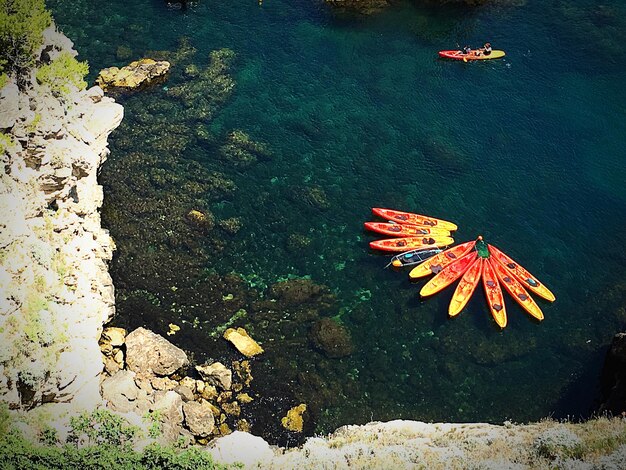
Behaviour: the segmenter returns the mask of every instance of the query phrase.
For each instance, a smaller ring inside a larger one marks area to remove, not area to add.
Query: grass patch
[[[30,442],[16,429],[11,426],[11,419],[5,406],[0,405],[0,469],[42,469],[74,470],[78,468],[115,470],[120,469],[155,470],[159,469],[186,470],[215,470],[240,467],[232,466],[224,466],[214,463],[210,455],[198,448],[178,449],[174,446],[160,446],[153,443],[140,452],[132,450],[132,444],[137,434],[137,428],[131,426],[122,418],[106,410],[99,410],[71,419],[71,431],[66,443],[59,443],[56,431],[50,428],[44,429],[40,435],[40,443]]]

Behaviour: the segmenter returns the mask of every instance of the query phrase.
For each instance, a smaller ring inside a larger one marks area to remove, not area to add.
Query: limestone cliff
[[[69,84],[62,94],[38,82],[33,75],[28,85],[20,90],[11,82],[0,90],[0,151],[3,170],[0,177],[0,284],[0,400],[13,409],[29,409],[42,404],[55,403],[71,404],[74,409],[91,409],[100,403],[99,382],[102,361],[98,341],[103,325],[114,313],[113,285],[107,268],[114,246],[106,230],[101,229],[99,210],[103,200],[103,192],[97,181],[98,169],[108,155],[107,137],[121,123],[123,107],[106,97],[98,86],[84,91]],[[38,55],[38,63],[45,64],[62,52],[75,55],[71,41],[51,27],[43,33],[45,42]]]

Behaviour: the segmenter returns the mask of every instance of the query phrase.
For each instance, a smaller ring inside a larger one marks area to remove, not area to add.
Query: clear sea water
[[[575,0],[532,2],[474,8],[421,6],[403,1],[372,17],[337,14],[317,0],[226,2],[201,1],[189,10],[175,10],[158,0],[119,1],[49,0],[57,22],[91,66],[92,80],[102,67],[125,64],[153,50],[175,50],[182,36],[198,50],[192,61],[203,68],[210,51],[229,47],[237,56],[231,72],[236,88],[211,119],[177,117],[177,126],[202,127],[218,141],[235,128],[266,144],[273,156],[242,169],[216,157],[216,145],[192,142],[176,154],[178,159],[224,175],[238,187],[229,198],[186,196],[184,179],[197,177],[188,167],[175,185],[158,187],[161,201],[193,200],[221,219],[240,216],[243,228],[219,249],[206,248],[202,233],[186,246],[144,243],[135,230],[169,231],[169,216],[125,218],[108,216],[143,195],[141,190],[116,193],[116,177],[141,182],[152,167],[166,161],[165,172],[187,167],[171,164],[172,153],[149,146],[144,137],[153,124],[158,137],[168,135],[168,112],[158,109],[168,94],[162,86],[123,98],[127,119],[111,138],[112,153],[101,174],[106,193],[104,223],[119,244],[112,268],[118,296],[118,323],[131,326],[148,325],[163,334],[171,321],[184,327],[172,340],[200,360],[236,358],[223,341],[207,333],[218,324],[199,287],[186,297],[170,298],[189,272],[236,273],[247,280],[245,299],[236,305],[249,311],[254,300],[270,296],[265,288],[280,279],[307,276],[337,296],[331,307],[317,315],[337,317],[350,333],[356,348],[351,356],[329,360],[309,345],[307,319],[249,316],[237,321],[267,348],[267,355],[253,364],[261,403],[249,419],[265,430],[299,400],[313,401],[307,433],[329,431],[343,424],[400,418],[433,421],[529,421],[548,416],[588,416],[596,397],[599,370],[609,341],[626,321],[626,67],[626,4]],[[503,332],[494,327],[480,289],[458,319],[446,318],[452,287],[425,302],[418,299],[419,285],[410,284],[406,274],[382,269],[389,259],[367,249],[372,236],[361,230],[373,206],[392,207],[451,220],[458,224],[457,242],[481,235],[520,262],[553,290],[558,299],[553,305],[539,300],[546,319],[536,324],[508,297],[509,325]],[[468,64],[438,60],[437,51],[486,41],[508,52],[504,60]],[[152,285],[141,258],[155,252],[169,261],[155,271],[171,273]],[[291,234],[309,237],[310,244],[295,250],[285,248]],[[326,198],[324,208],[306,203],[312,189]],[[150,164],[133,164],[133,154],[151,153]],[[165,88],[186,80],[174,71]],[[140,293],[151,304],[127,301]],[[120,45],[132,50],[126,57],[116,53]],[[282,331],[276,324],[293,325]]]

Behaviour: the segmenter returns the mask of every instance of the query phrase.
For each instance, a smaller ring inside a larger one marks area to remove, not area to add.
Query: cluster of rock
[[[103,333],[100,343],[105,369],[101,385],[102,395],[111,410],[122,413],[133,413],[138,416],[150,416],[159,425],[159,437],[167,442],[173,442],[183,436],[194,442],[206,444],[210,438],[230,434],[232,430],[228,423],[232,423],[238,431],[250,431],[250,423],[241,417],[241,406],[254,400],[246,391],[252,380],[250,363],[246,360],[233,362],[231,370],[219,362],[195,366],[195,376],[184,375],[190,361],[184,352],[161,336],[143,328],[139,328],[128,334],[121,328],[106,328]]]
[[[28,409],[41,404],[72,402],[73,408],[92,409],[100,400],[98,382],[101,360],[97,344],[102,326],[114,314],[114,294],[107,263],[111,258],[114,245],[106,230],[101,229],[99,210],[103,200],[103,192],[97,181],[98,169],[108,155],[107,138],[123,118],[123,108],[105,96],[99,86],[83,91],[68,85],[68,92],[58,97],[47,86],[39,85],[34,78],[20,89],[12,82],[0,89],[0,156],[3,170],[0,176],[0,293],[0,400],[13,409]],[[45,42],[37,56],[40,63],[47,63],[63,51],[76,55],[71,48],[72,42],[52,27],[44,32]]]

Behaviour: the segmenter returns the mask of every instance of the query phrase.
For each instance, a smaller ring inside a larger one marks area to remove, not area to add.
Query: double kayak
[[[390,262],[387,267],[390,265],[396,268],[411,266],[417,265],[442,252],[441,248],[420,248],[396,255],[392,257]]]
[[[425,235],[441,235],[448,236],[450,235],[450,231],[446,229],[427,227],[418,225],[408,224],[373,222],[364,222],[365,229],[386,235],[399,237],[403,237]]]
[[[505,56],[505,52],[501,50],[492,50],[490,54],[486,54],[481,50],[472,50],[467,54],[462,51],[458,50],[445,50],[438,53],[440,57],[449,59],[458,60],[470,61],[477,60],[488,60],[497,59],[501,58]]]
[[[435,218],[413,213],[405,212],[382,208],[372,208],[372,212],[376,215],[387,220],[388,220],[402,224],[409,224],[422,226],[430,228],[438,228],[453,231],[457,230],[457,225],[451,222]]]
[[[452,245],[454,241],[453,237],[438,235],[433,236],[425,235],[427,236],[414,237],[398,238],[377,240],[370,242],[370,247],[373,249],[388,251],[403,252],[419,248],[427,248],[442,247]]]

